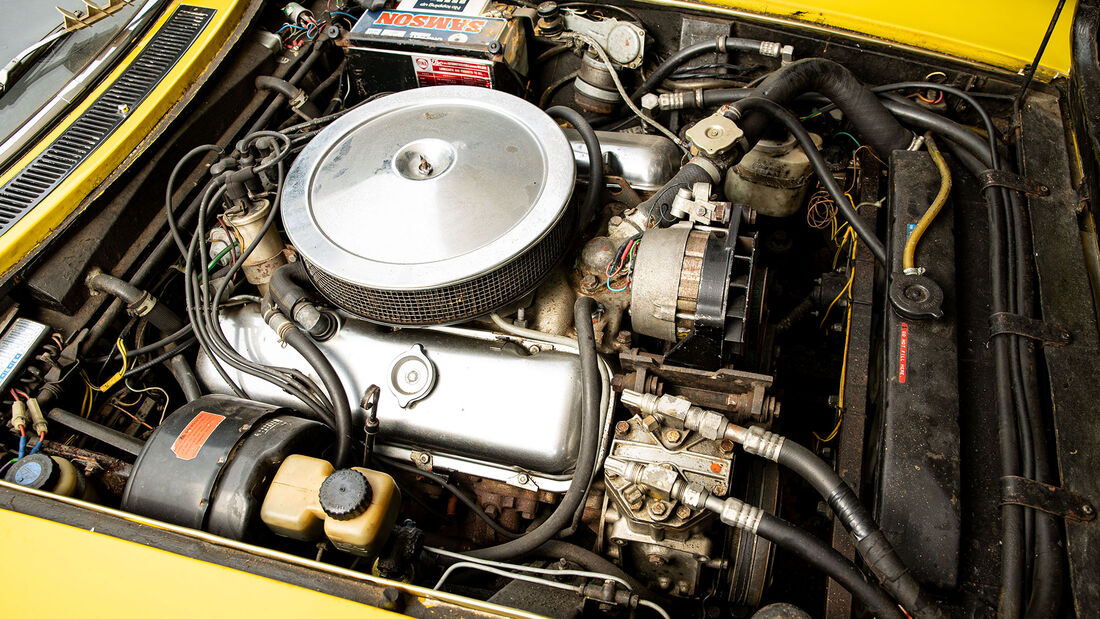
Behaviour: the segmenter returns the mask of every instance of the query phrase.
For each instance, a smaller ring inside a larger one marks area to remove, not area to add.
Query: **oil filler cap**
[[[372,500],[372,490],[365,476],[361,473],[353,469],[342,469],[334,472],[324,480],[319,491],[319,502],[324,512],[333,519],[340,520],[350,520],[365,512]]]

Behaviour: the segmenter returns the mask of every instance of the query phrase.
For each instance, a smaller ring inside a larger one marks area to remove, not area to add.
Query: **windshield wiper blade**
[[[62,29],[48,35],[44,38],[28,47],[19,53],[0,70],[0,96],[18,79],[21,73],[20,69],[31,62],[45,51],[52,45],[72,32]]]

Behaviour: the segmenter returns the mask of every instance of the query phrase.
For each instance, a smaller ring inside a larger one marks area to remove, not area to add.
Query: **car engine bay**
[[[1096,268],[1077,278],[1044,269],[1085,259],[1052,232],[1049,208],[1076,200],[1090,180],[1072,168],[1064,86],[1021,83],[1020,77],[942,57],[668,4],[470,0],[261,2],[247,33],[173,130],[5,286],[3,481],[369,575],[385,609],[427,615],[386,583],[406,583],[551,617],[1074,616],[1081,581],[1067,529],[1096,518],[1090,499],[1065,490],[1062,511],[1033,507],[1038,486],[1063,492],[1062,444],[1095,450],[1055,413],[1062,381],[1052,357],[1088,338],[1097,316],[1055,321],[1047,299],[1071,287],[1091,299]]]

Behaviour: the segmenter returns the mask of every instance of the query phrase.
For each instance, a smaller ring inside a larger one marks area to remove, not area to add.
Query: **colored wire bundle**
[[[639,234],[631,237],[622,243],[617,250],[613,258],[609,263],[605,272],[607,289],[613,292],[621,292],[627,290],[631,284],[630,277],[632,273],[638,247],[640,243],[641,235]],[[613,287],[612,282],[619,279],[626,279],[620,288]]]

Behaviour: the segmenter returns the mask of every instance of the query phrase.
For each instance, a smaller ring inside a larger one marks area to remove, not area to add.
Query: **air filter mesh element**
[[[336,305],[372,321],[397,325],[450,324],[491,312],[534,288],[557,262],[567,246],[574,222],[568,207],[575,179],[575,164],[570,145],[554,121],[528,102],[501,92],[473,87],[441,86],[392,94],[353,110],[320,133],[298,157],[288,176],[283,195],[283,217],[286,230],[319,290]]]

